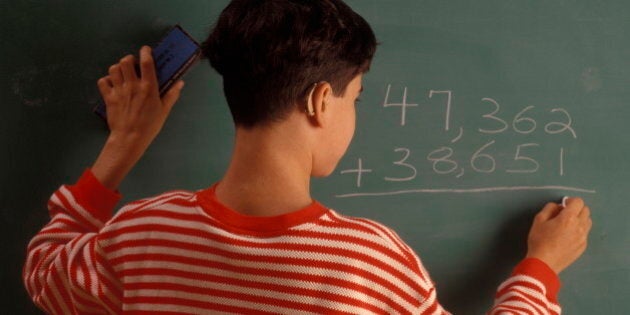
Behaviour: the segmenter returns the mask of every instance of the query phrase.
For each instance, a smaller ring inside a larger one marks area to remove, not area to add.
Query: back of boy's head
[[[203,44],[203,52],[217,72],[222,75],[224,92],[236,125],[247,128],[283,120],[296,104],[302,104],[315,83],[325,81],[331,84],[334,96],[342,96],[348,84],[355,76],[368,70],[376,48],[376,41],[373,31],[365,20],[340,0],[233,0],[223,11],[213,29]]]

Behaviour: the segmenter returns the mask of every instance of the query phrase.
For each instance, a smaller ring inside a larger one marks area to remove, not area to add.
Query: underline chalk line
[[[371,192],[360,192],[335,195],[335,197],[340,198],[365,197],[376,196],[386,196],[408,194],[446,194],[450,193],[459,194],[482,193],[503,192],[526,191],[555,190],[586,193],[591,194],[596,194],[595,190],[586,189],[577,187],[563,186],[548,185],[546,186],[515,186],[493,187],[468,188],[464,189],[453,189],[449,188],[445,189],[432,189],[434,188],[420,189],[398,190],[393,191]]]

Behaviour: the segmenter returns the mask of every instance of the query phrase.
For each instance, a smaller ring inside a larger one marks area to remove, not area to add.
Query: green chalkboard
[[[588,250],[580,260],[561,275],[563,283],[560,299],[566,314],[629,314],[627,298],[630,293],[630,214],[625,201],[630,189],[630,126],[630,18],[630,4],[625,1],[414,1],[353,0],[349,2],[373,27],[380,43],[371,71],[364,78],[364,94],[358,108],[357,129],[352,145],[332,177],[313,180],[314,195],[323,203],[343,213],[375,219],[395,229],[418,252],[438,287],[438,296],[446,308],[457,314],[482,314],[491,304],[495,288],[524,254],[526,235],[533,216],[544,203],[569,195],[582,196],[592,208],[594,225]],[[19,278],[28,241],[48,220],[45,202],[59,184],[73,182],[94,160],[106,136],[106,128],[91,111],[98,98],[95,82],[115,60],[159,39],[171,25],[179,23],[198,39],[202,41],[227,1],[0,1],[1,122],[0,127],[0,215],[2,227],[2,309],[12,314],[38,314],[28,298]],[[186,88],[160,136],[121,187],[127,201],[177,188],[193,190],[208,186],[220,178],[228,162],[232,146],[233,127],[221,89],[221,78],[203,61],[186,76]]]

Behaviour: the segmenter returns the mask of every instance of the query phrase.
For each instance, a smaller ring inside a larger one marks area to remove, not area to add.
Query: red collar
[[[219,201],[216,196],[216,189],[217,183],[209,188],[197,192],[197,199],[204,212],[223,225],[226,229],[236,233],[260,236],[270,236],[283,234],[290,228],[307,223],[313,223],[320,219],[329,210],[317,201],[313,201],[310,205],[292,212],[275,216],[251,216],[242,214],[226,206]]]

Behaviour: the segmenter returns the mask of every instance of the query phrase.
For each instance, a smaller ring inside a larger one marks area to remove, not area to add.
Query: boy
[[[393,231],[373,221],[343,216],[312,200],[309,191],[310,176],[329,176],[348,147],[355,128],[355,102],[360,93],[362,76],[368,69],[377,44],[369,24],[340,0],[233,0],[223,12],[204,45],[204,54],[223,77],[224,90],[236,127],[236,139],[230,165],[220,183],[196,192],[175,191],[127,204],[112,218],[111,213],[120,196],[115,190],[158,133],[184,85],[181,81],[160,99],[149,47],[140,49],[141,77],[134,72],[134,56],[128,55],[109,69],[109,74],[97,82],[106,103],[111,133],[96,161],[73,186],[61,186],[48,204],[52,220],[31,240],[23,276],[27,289],[40,308],[54,314],[117,313],[186,314],[214,313],[251,314],[448,314],[437,301],[435,288],[418,257]],[[585,249],[590,223],[589,210],[580,198],[571,199],[566,208],[550,202],[537,216],[530,232],[527,256],[498,290],[492,313],[560,314],[555,298],[560,285],[556,275],[578,258]]]

